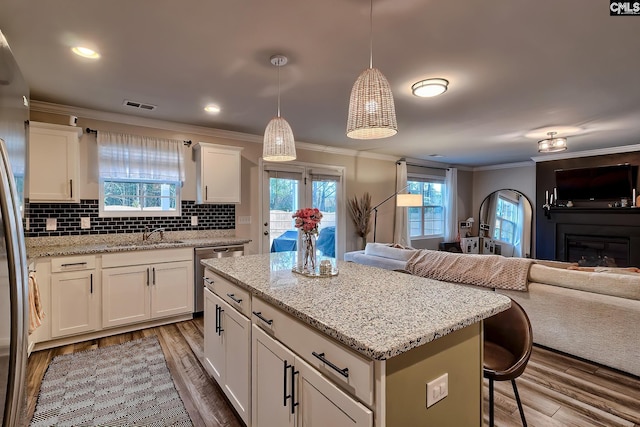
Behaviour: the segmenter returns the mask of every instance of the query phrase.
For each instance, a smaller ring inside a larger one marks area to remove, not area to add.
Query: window
[[[506,242],[510,244],[514,244],[514,238],[516,234],[516,225],[518,222],[518,205],[517,203],[500,196],[498,199],[496,210],[496,217],[493,238],[499,240]]]
[[[134,136],[100,131],[98,137],[99,176],[100,180],[100,216],[179,216],[181,212],[180,188],[184,177],[182,142],[165,139]]]
[[[408,208],[409,225],[411,238],[429,238],[440,237],[444,235],[445,219],[445,188],[444,179],[439,177],[417,177],[409,177],[407,190],[412,193],[417,193],[422,195],[423,201],[423,207],[412,207]]]

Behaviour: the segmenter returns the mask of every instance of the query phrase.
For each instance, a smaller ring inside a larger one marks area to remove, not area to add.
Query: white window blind
[[[185,178],[182,149],[182,141],[109,132],[99,131],[97,137],[98,146],[99,176],[102,181],[109,180],[148,181],[171,183],[183,182]]]

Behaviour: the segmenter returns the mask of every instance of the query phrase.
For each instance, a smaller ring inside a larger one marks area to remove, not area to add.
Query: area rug
[[[175,387],[157,337],[151,336],[117,345],[77,353],[58,356],[53,359],[44,376],[31,426],[192,426],[192,423]]]

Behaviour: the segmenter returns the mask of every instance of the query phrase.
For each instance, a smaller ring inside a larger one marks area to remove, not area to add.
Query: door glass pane
[[[270,252],[292,251],[296,249],[297,239],[297,233],[292,216],[299,207],[299,191],[300,179],[269,177],[269,222]]]
[[[308,207],[318,208],[321,212],[323,216],[319,226],[319,234],[317,242],[317,247],[322,256],[334,258],[336,249],[336,241],[335,237],[336,225],[337,195],[337,187],[338,181],[329,179],[316,180],[312,177],[312,204]]]

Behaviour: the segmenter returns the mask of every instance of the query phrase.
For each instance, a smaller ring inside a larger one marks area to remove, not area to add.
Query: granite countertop
[[[332,277],[315,278],[302,276],[291,271],[295,253],[275,253],[231,258],[207,259],[202,261],[203,265],[261,298],[371,359],[382,360],[390,358],[482,320],[510,307],[510,298],[490,291],[423,278],[407,274],[354,263],[338,261],[339,275]]]
[[[134,251],[172,248],[241,245],[251,242],[251,239],[239,238],[221,233],[210,233],[202,232],[197,234],[191,233],[187,234],[178,232],[167,232],[162,240],[159,240],[157,235],[153,235],[150,240],[143,242],[141,234],[105,234],[76,237],[49,239],[49,240],[33,238],[26,239],[27,257],[31,259],[46,257]]]

